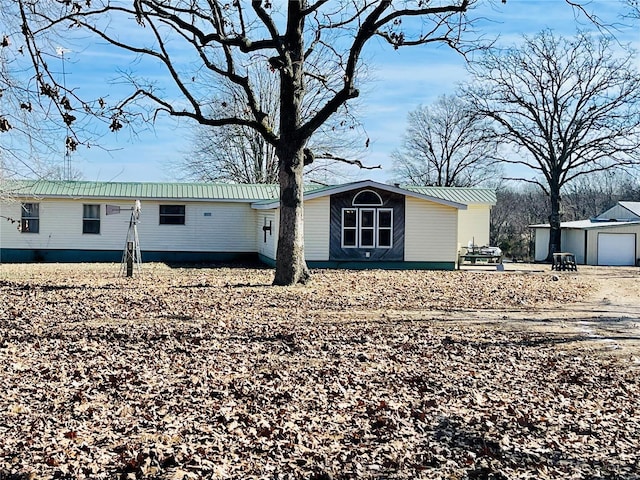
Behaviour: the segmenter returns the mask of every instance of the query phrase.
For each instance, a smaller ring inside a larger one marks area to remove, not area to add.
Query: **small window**
[[[100,234],[100,205],[92,204],[83,205],[83,234]]]
[[[383,205],[382,199],[378,193],[374,191],[370,190],[363,190],[356,194],[352,202],[352,206],[379,206]]]
[[[23,203],[21,206],[21,226],[20,231],[23,233],[39,233],[39,203]]]
[[[375,247],[375,238],[374,234],[375,230],[375,209],[360,209],[360,248],[371,248]]]
[[[160,212],[159,223],[166,225],[185,225],[185,205],[160,205]]]
[[[377,214],[378,212],[377,248],[391,248],[392,246],[393,217],[391,209],[378,209]]]
[[[357,210],[353,209],[343,209],[342,214],[342,223],[343,227],[342,232],[342,247],[357,247]]]

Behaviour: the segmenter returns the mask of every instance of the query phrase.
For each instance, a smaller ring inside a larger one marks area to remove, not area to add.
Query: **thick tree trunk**
[[[550,198],[551,213],[549,217],[550,229],[548,254],[547,261],[551,261],[553,253],[561,252],[561,224],[560,205],[561,201],[560,197],[559,188],[557,189],[551,189]]]
[[[303,197],[303,150],[299,148],[299,152],[292,152],[295,158],[292,166],[281,163],[279,175],[280,187],[280,223],[278,243],[276,258],[276,270],[273,285],[293,285],[299,283],[306,283],[310,276],[305,259],[304,248]]]
[[[304,146],[307,140],[299,131],[301,123],[301,107],[305,92],[302,66],[304,62],[304,22],[305,16],[303,9],[305,2],[292,1],[288,3],[287,30],[283,42],[288,46],[280,57],[273,59],[275,64],[281,65],[280,72],[280,140],[276,149],[279,163],[280,203],[280,219],[274,285],[293,285],[299,283],[306,283],[310,275],[306,264],[304,252],[303,217],[303,186]]]

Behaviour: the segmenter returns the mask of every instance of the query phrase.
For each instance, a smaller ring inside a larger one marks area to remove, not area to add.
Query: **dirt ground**
[[[265,268],[174,268],[161,264],[146,264],[140,277],[121,278],[116,264],[49,265],[0,265],[0,480],[66,479],[71,480],[297,479],[314,480],[453,480],[561,479],[640,480],[640,304],[640,268],[578,267],[578,272],[551,272],[548,265],[506,264],[504,272],[488,267],[465,268],[461,271],[316,271],[308,286],[272,287],[273,270]]]
[[[527,275],[555,275],[559,278],[573,277],[581,279],[592,287],[587,295],[578,301],[550,305],[540,304],[533,310],[529,308],[525,309],[510,308],[494,310],[477,310],[469,312],[459,312],[460,317],[479,322],[495,322],[494,327],[518,330],[531,330],[541,332],[558,333],[581,338],[580,345],[600,352],[631,357],[640,367],[640,268],[632,267],[578,266],[578,272],[550,272],[548,265],[538,264],[506,263],[505,272],[515,272]],[[469,271],[491,271],[489,267],[468,267]]]

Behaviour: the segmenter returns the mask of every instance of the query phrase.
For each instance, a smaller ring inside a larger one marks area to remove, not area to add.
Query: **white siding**
[[[155,201],[143,201],[138,230],[142,250],[157,251],[256,252],[256,212],[246,203]],[[119,250],[124,247],[130,219],[130,212],[133,202],[119,202],[100,200],[47,199],[40,201],[40,225],[38,234],[19,233],[16,229],[2,229],[2,248],[113,250]],[[83,204],[100,204],[100,234],[82,234]],[[185,205],[185,225],[159,225],[159,207],[161,205]],[[20,203],[4,205],[2,215],[21,219]],[[106,203],[119,206],[123,209],[120,214],[106,215]]]
[[[535,228],[535,242],[534,261],[544,261],[547,257],[549,249],[548,248],[550,232],[549,228]]]
[[[561,229],[561,250],[564,252],[569,252],[574,254],[578,264],[585,264],[585,230],[579,229]],[[547,259],[548,253],[550,230],[549,228],[535,228],[535,232],[534,261],[541,262]]]
[[[329,258],[330,236],[330,198],[327,196],[304,202],[304,227],[305,249],[305,259],[309,261],[327,261]]]
[[[433,203],[410,197],[406,197],[405,208],[405,261],[455,262],[457,257],[458,225],[458,209]]]
[[[329,257],[330,202],[329,197],[322,197],[304,203],[304,228],[305,250],[305,259],[309,261],[326,261]],[[257,252],[275,261],[279,231],[279,209],[272,210],[262,210],[258,212],[257,229]],[[267,232],[266,243],[262,227],[266,222],[267,226],[271,220],[272,228],[271,236]]]
[[[591,229],[587,231],[588,238],[587,239],[587,254],[586,263],[589,265],[598,265],[598,233],[623,233],[621,234],[629,233],[635,234],[636,238],[636,255],[640,257],[640,225],[626,225],[626,226],[602,228],[603,229]]]
[[[490,241],[490,213],[491,207],[488,205],[469,205],[467,210],[459,210],[458,217],[458,239],[459,246],[467,246],[470,241],[473,241],[476,246],[488,246]]]
[[[261,254],[270,259],[275,260],[278,235],[278,221],[279,209],[274,209],[272,210],[261,210],[258,212],[257,233],[257,243],[258,253]],[[265,237],[265,232],[262,230],[264,225],[271,226],[271,232],[267,231]]]
[[[167,251],[199,251],[222,252],[253,252],[257,251],[255,234],[257,219],[257,212],[247,203],[201,202],[181,202],[171,201],[155,202],[143,202],[140,223],[138,228],[142,250]],[[159,225],[159,205],[185,205],[185,225]]]
[[[561,250],[564,252],[569,252],[575,254],[576,263],[581,264],[585,264],[585,231],[580,229],[563,229],[561,237]]]
[[[122,249],[125,242],[131,212],[124,212],[118,215],[105,215],[105,203],[98,200],[87,201],[79,200],[29,200],[29,203],[39,203],[39,233],[21,233],[15,228],[2,230],[2,248],[37,249],[72,249],[107,250]],[[82,234],[83,204],[100,204],[100,234]],[[20,220],[21,216],[21,204],[17,202],[3,207],[3,215]],[[128,209],[132,204],[126,204],[110,203]]]

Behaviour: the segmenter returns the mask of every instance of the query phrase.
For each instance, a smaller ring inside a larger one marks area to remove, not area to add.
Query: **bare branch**
[[[334,155],[327,152],[315,155],[315,158],[320,159],[334,160],[343,163],[356,166],[362,169],[367,170],[382,169],[381,165],[377,165],[373,166],[365,165],[361,160],[353,159],[349,159]]]

